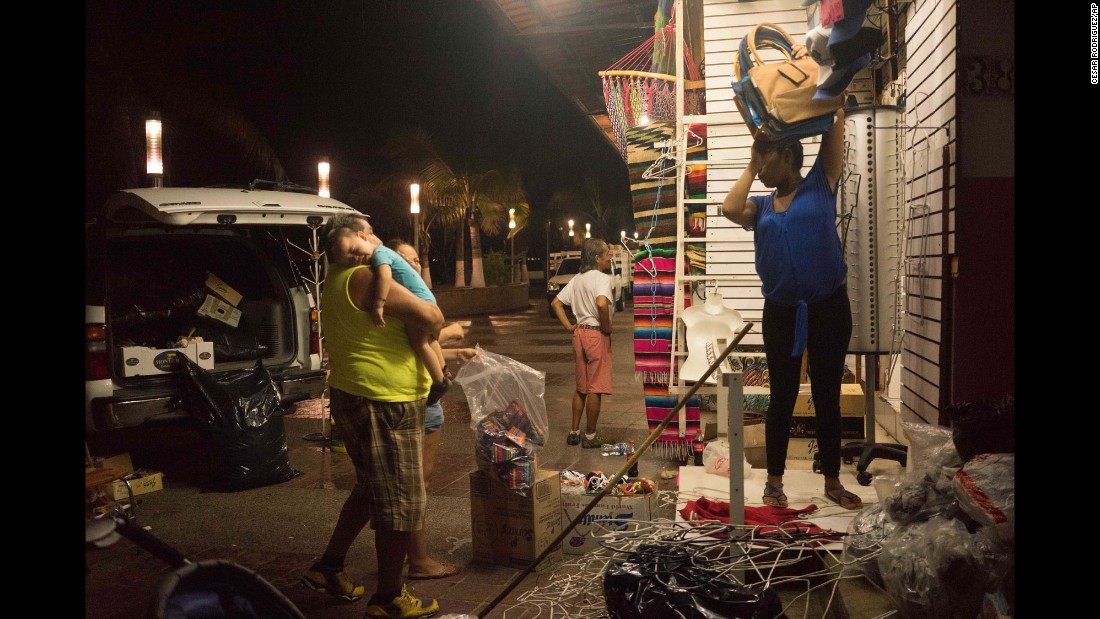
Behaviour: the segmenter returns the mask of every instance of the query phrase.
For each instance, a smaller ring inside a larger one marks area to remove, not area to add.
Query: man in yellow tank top
[[[422,456],[426,400],[431,380],[424,365],[409,343],[405,324],[428,330],[438,330],[444,318],[436,305],[418,298],[402,286],[394,286],[387,297],[386,326],[375,326],[368,312],[372,306],[373,274],[369,265],[342,266],[330,263],[322,295],[323,332],[329,359],[330,410],[356,470],[356,484],[344,505],[323,556],[304,576],[305,585],[355,601],[365,593],[364,587],[351,581],[344,570],[344,562],[351,544],[368,522],[374,530],[378,569],[377,588],[367,605],[366,617],[426,617],[439,611],[437,600],[415,598],[403,582],[402,572],[413,535],[422,530],[426,498],[422,469]],[[337,216],[322,230],[321,243],[329,253],[334,229],[349,226],[376,241],[371,227],[362,215]]]

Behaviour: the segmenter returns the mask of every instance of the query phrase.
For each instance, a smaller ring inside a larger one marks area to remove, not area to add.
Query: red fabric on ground
[[[799,509],[768,506],[745,506],[745,526],[760,526],[759,533],[773,532],[781,529],[788,533],[815,534],[828,534],[837,532],[824,529],[803,520],[805,516],[818,510],[816,504],[811,504],[805,508]],[[680,511],[681,516],[687,521],[700,520],[716,520],[729,524],[729,502],[712,500],[703,496],[698,499],[688,501]]]

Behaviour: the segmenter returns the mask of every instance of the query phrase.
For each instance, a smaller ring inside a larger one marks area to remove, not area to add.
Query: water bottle
[[[626,443],[621,442],[614,444],[605,444],[601,446],[601,451],[603,456],[623,455],[626,454],[627,447]]]

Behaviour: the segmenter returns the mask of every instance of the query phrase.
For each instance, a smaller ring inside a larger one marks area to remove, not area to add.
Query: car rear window
[[[576,258],[566,258],[561,263],[555,275],[574,275],[579,273],[580,259]]]

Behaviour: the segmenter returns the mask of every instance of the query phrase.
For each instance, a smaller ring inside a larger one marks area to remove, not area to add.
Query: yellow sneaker
[[[404,584],[400,595],[388,601],[379,599],[377,594],[372,596],[366,609],[365,616],[387,619],[403,619],[429,617],[439,612],[439,606],[437,600],[426,597],[423,601],[413,596]]]
[[[355,601],[361,598],[365,593],[365,586],[354,583],[343,569],[333,572],[321,570],[315,567],[306,571],[302,580],[303,584],[316,591],[323,592],[351,601]]]

